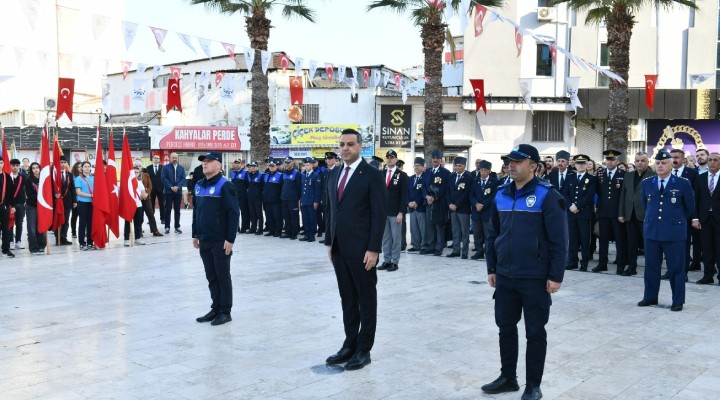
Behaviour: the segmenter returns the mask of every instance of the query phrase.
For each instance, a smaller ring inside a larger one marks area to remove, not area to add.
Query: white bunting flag
[[[381,71],[376,69],[372,71],[373,83],[375,88],[376,88],[380,85],[381,79]]]
[[[35,32],[36,27],[36,23],[39,13],[38,7],[39,5],[39,0],[24,0],[18,2],[23,10],[24,13],[33,32]]]
[[[578,93],[579,83],[580,77],[567,77],[566,82],[567,92],[570,98],[571,103],[576,115],[577,113],[577,108],[583,108],[578,97]]]
[[[92,67],[93,59],[88,57],[83,57],[81,58],[82,62],[82,66],[84,75],[88,75]]]
[[[198,38],[198,42],[200,47],[208,58],[211,58],[211,52],[210,47],[211,41],[208,39],[202,38]]]
[[[460,23],[461,33],[464,33],[468,24],[468,19],[470,8],[470,0],[461,0],[458,13],[460,18]]]
[[[142,78],[147,68],[147,64],[141,63],[137,63],[136,68],[136,75],[138,78]]]
[[[347,68],[345,65],[338,65],[337,81],[340,82],[345,83],[346,74]]]
[[[314,60],[310,60],[308,70],[309,68],[309,77],[311,81],[314,77],[316,73],[318,66],[318,61]]]
[[[244,53],[243,53],[247,70],[251,72],[254,63],[255,53],[255,49],[249,48],[245,47],[247,48],[244,48]]]
[[[714,75],[716,74],[713,73],[705,73],[701,74],[690,74],[689,76],[692,84],[695,85],[701,84],[710,78]]]
[[[268,69],[271,58],[271,53],[268,51],[261,50],[261,63],[263,74],[266,74]]]
[[[247,90],[247,83],[250,79],[252,74],[248,73],[239,73],[241,74],[236,74],[237,81],[236,82],[236,89],[239,90],[243,90],[243,91]]]
[[[122,21],[122,29],[126,50],[128,50],[132,44],[136,35],[138,27],[138,24],[126,21]]]
[[[111,115],[112,99],[111,94],[112,92],[111,81],[104,77],[101,81],[102,104],[103,108],[103,113],[109,116]]]
[[[530,78],[519,78],[519,87],[521,96],[530,109],[532,114],[534,111],[532,105],[531,95],[532,89],[532,84],[533,80]]]
[[[184,82],[187,87],[193,87],[195,82],[197,71],[196,67],[192,66],[188,66],[187,68],[187,72],[188,74],[187,78],[183,79],[183,84]]]
[[[220,103],[223,105],[228,105],[233,104],[235,96],[236,90],[236,78],[235,74],[229,74],[222,80],[222,86],[220,89]]]
[[[107,28],[109,24],[111,19],[105,16],[93,14],[92,19],[91,25],[92,23],[93,37],[96,42],[102,35],[103,35]]]
[[[210,72],[208,71],[202,71],[200,74],[198,81],[198,85],[207,87],[209,83],[210,77]]]
[[[304,62],[304,59],[300,57],[296,57],[295,62],[295,75],[293,76],[301,76],[302,74]]]
[[[383,87],[387,87],[387,86],[391,80],[391,76],[389,72],[383,72],[383,80],[382,85]]]
[[[152,74],[152,78],[153,80],[157,78],[160,74],[163,68],[163,66],[161,65],[154,65],[153,68]]]
[[[351,76],[352,74],[351,78],[354,82],[356,86],[359,84],[357,77],[357,67],[353,67],[355,66],[351,67],[350,66]]]
[[[408,97],[408,93],[407,88],[403,87],[401,90],[401,97],[404,105],[406,103]]]
[[[133,82],[133,87],[130,96],[130,111],[134,113],[138,113],[143,114],[147,111],[146,107],[147,99],[148,92],[152,89],[151,81],[147,79],[135,79]]]
[[[357,94],[356,93],[357,81],[353,78],[347,78],[347,82],[349,85],[351,89],[351,93],[353,97]]]
[[[191,40],[191,36],[183,33],[178,32],[177,35],[182,42],[196,54],[197,52],[195,47]]]

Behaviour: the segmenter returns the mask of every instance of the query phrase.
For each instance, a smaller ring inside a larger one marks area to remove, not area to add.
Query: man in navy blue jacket
[[[415,157],[413,168],[415,174],[409,177],[408,182],[408,218],[410,222],[411,240],[411,246],[407,252],[415,252],[427,250],[424,246],[426,235],[426,205],[427,187],[425,184],[425,160],[421,157]]]
[[[467,161],[466,157],[455,157],[453,164],[456,172],[451,175],[448,193],[448,206],[450,214],[453,241],[452,252],[446,257],[460,257],[467,260],[469,251],[469,230],[471,206],[470,207],[469,195],[472,185],[472,175],[464,169]]]
[[[492,206],[491,228],[487,243],[487,258],[488,282],[495,290],[495,319],[499,329],[499,339],[501,362],[501,374],[499,378],[481,388],[485,393],[499,393],[519,390],[516,374],[518,354],[518,337],[517,324],[523,314],[527,339],[526,360],[526,387],[522,400],[536,400],[542,397],[540,389],[547,347],[547,335],[545,326],[549,319],[551,295],[559,290],[563,280],[568,237],[564,199],[548,182],[534,176],[540,159],[537,149],[527,144],[520,144],[502,159],[510,159],[509,172],[514,181],[499,187]]]
[[[170,234],[170,218],[171,212],[174,208],[174,232],[181,235],[180,224],[180,210],[182,199],[182,188],[186,186],[186,173],[184,167],[178,163],[178,154],[173,152],[170,156],[171,163],[166,164],[161,171],[161,178],[164,188],[165,213],[164,221],[166,234]]]
[[[479,164],[479,174],[474,181],[470,192],[471,216],[473,223],[473,238],[476,252],[470,259],[478,260],[485,257],[486,249],[486,239],[489,234],[491,210],[491,205],[495,195],[498,185],[498,180],[490,175],[492,169],[492,165],[489,161],[482,160]]]
[[[304,230],[304,237],[299,239],[301,241],[314,242],[317,229],[317,209],[320,203],[320,192],[321,180],[317,171],[313,171],[312,163],[315,159],[311,157],[307,157],[304,161],[302,180],[301,207]]]
[[[290,157],[285,158],[285,169],[282,174],[283,178],[282,183],[281,199],[282,203],[282,211],[285,233],[282,237],[296,240],[299,232],[299,214],[300,198],[302,191],[302,178],[301,174],[295,167],[294,160]]]
[[[433,150],[431,154],[432,160],[432,164],[426,173],[426,185],[428,192],[426,199],[428,206],[426,213],[426,230],[428,238],[426,244],[426,252],[421,251],[421,254],[433,254],[440,257],[446,245],[446,238],[445,231],[448,213],[448,206],[447,197],[451,172],[442,166],[443,154],[440,150]]]

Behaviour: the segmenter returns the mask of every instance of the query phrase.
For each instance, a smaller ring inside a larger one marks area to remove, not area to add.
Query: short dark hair
[[[347,129],[346,129],[341,132],[341,136],[344,135],[355,135],[358,144],[362,145],[362,138],[359,132],[353,129],[349,128]]]
[[[706,155],[709,155],[709,153],[707,149],[703,148],[699,149],[697,149],[696,152],[696,154],[701,151],[705,152]]]
[[[685,154],[683,150],[679,149],[674,149],[670,150],[671,155],[673,153],[679,153],[683,155],[684,157],[685,155]]]

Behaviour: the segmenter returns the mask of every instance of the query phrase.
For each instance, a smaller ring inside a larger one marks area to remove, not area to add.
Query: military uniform
[[[582,174],[578,173],[568,176],[562,193],[565,198],[567,214],[569,242],[568,269],[573,269],[577,268],[578,260],[578,251],[581,251],[580,268],[581,271],[586,271],[591,256],[590,243],[592,227],[592,220],[594,212],[594,198],[596,191],[596,177],[586,172]],[[590,159],[585,155],[577,155],[574,158],[576,164],[586,162]],[[570,209],[573,204],[580,210],[576,213],[571,212]]]
[[[248,207],[249,215],[249,228],[248,233],[253,233],[257,235],[262,235],[264,221],[262,204],[263,174],[256,170],[253,172],[249,172],[246,174]],[[257,167],[257,162],[250,162],[249,166]]]
[[[497,179],[490,176],[483,180],[480,174],[474,179],[470,193],[471,217],[473,225],[473,239],[476,253],[470,258],[475,259],[483,259],[486,251],[485,245],[486,238],[488,237],[490,225],[491,205],[496,193],[499,182]],[[480,162],[481,168],[492,169],[492,164],[486,161]],[[477,211],[477,204],[483,204],[482,211]]]
[[[592,272],[607,271],[608,261],[609,244],[611,237],[615,239],[616,249],[617,274],[621,276],[627,264],[627,239],[625,227],[618,219],[621,194],[625,173],[616,167],[614,170],[603,169],[597,176],[597,191],[598,195],[597,210],[599,229],[599,265]],[[619,156],[620,152],[612,150],[608,150],[603,153],[608,160],[613,160]]]
[[[235,185],[238,195],[241,222],[239,232],[245,234],[248,230],[250,225],[249,206],[247,190],[248,190],[247,171],[244,169],[239,169],[231,172],[231,182]],[[235,163],[240,163],[240,160],[236,160]]]
[[[316,208],[320,202],[320,192],[321,180],[318,174],[314,171],[302,171],[302,178],[301,207],[305,238],[299,239],[302,241],[314,242],[317,231],[317,215]],[[305,163],[313,162],[311,157],[305,158]]]
[[[411,240],[411,247],[407,252],[423,251],[428,252],[424,246],[427,233],[426,226],[426,209],[427,202],[426,197],[428,193],[426,184],[425,186],[427,170],[424,170],[420,175],[414,174],[408,178],[408,203],[414,202],[416,204],[415,208],[408,208],[409,211],[407,215],[410,222]],[[414,165],[425,166],[425,160],[421,157],[414,158]]]

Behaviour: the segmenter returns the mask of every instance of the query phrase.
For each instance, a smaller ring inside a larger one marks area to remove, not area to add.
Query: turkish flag
[[[645,75],[645,99],[646,105],[652,112],[654,108],[654,99],[655,91],[658,75]]]
[[[58,78],[58,89],[56,119],[57,121],[64,113],[72,122],[73,112],[73,106],[74,86],[75,80],[71,78]]]
[[[519,31],[517,27],[515,29],[515,42],[517,50],[517,57],[521,56],[523,44],[523,36],[521,32]]]
[[[180,81],[177,79],[173,78],[168,80],[167,102],[166,111],[170,111],[173,107],[177,107],[178,111],[182,112]]]
[[[224,78],[225,74],[225,72],[221,72],[217,71],[219,72],[215,72],[215,83],[216,87],[220,86],[221,83]]]
[[[53,146],[53,182],[52,186],[54,195],[62,195],[62,187],[63,183],[62,176],[62,169],[60,160],[60,156],[62,153],[57,136],[55,134]],[[55,199],[55,204],[52,223],[51,230],[55,231],[61,227],[65,223],[64,206],[64,202],[62,198],[53,196]]]
[[[397,90],[399,90],[401,83],[401,77],[400,73],[394,73],[394,83]]]
[[[364,69],[364,68],[360,71],[362,71],[363,81],[363,87],[367,87],[367,82],[369,78],[370,74],[370,69]]]
[[[480,36],[483,32],[483,26],[482,26],[484,18],[487,12],[487,7],[480,5],[476,5],[475,8],[474,27],[474,31],[475,37]]]
[[[235,51],[235,45],[233,44],[221,42],[221,44],[233,61],[236,62]]]
[[[281,54],[279,57],[280,61],[280,65],[283,71],[286,71],[289,65],[290,60],[288,56],[285,54]]]
[[[12,172],[9,155],[8,154],[5,138],[3,130],[1,142],[2,146],[2,157],[4,161],[2,172],[9,174]]]
[[[104,248],[108,240],[106,228],[109,212],[109,206],[104,162],[103,158],[100,132],[100,128],[98,125],[96,139],[96,153],[94,179],[92,194],[92,218],[91,237],[95,246],[99,248]]]
[[[557,49],[555,45],[551,45],[549,46],[551,58],[553,63],[556,63],[557,61]]]
[[[43,130],[41,142],[40,155],[40,164],[41,168],[39,180],[37,204],[38,220],[37,229],[39,233],[45,233],[51,225],[53,221],[53,193],[51,173],[48,132],[47,123]]]
[[[141,206],[140,200],[137,196],[137,192],[138,182],[133,171],[133,163],[130,151],[128,139],[124,131],[123,137],[122,158],[120,183],[118,215],[126,221],[132,221],[136,212],[137,208]]]
[[[290,87],[290,99],[291,105],[297,105],[301,107],[303,103],[303,83],[301,77],[289,77]]]
[[[473,88],[474,95],[476,104],[476,113],[482,108],[486,115],[486,106],[484,88],[484,79],[470,79],[471,84]]]
[[[130,68],[132,64],[132,62],[128,61],[121,61],[122,72],[123,76],[123,80],[125,80],[128,74]]]
[[[327,76],[329,81],[332,82],[333,80],[333,78],[334,68],[332,64],[326,64],[325,71],[326,69]]]
[[[109,148],[107,156],[106,180],[108,195],[109,212],[107,225],[116,238],[119,238],[118,202],[118,196],[119,188],[117,180],[117,174],[112,129],[109,135]]]
[[[172,78],[179,80],[181,79],[182,72],[182,68],[180,67],[169,67],[169,68],[171,72]]]

